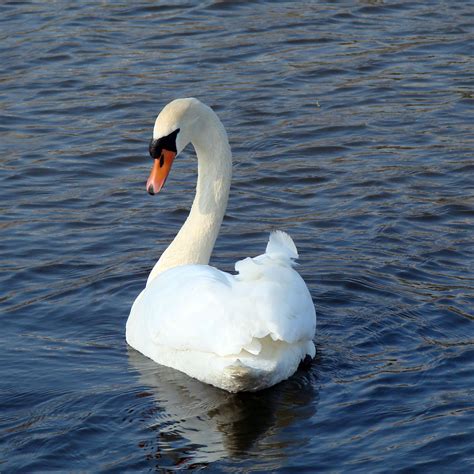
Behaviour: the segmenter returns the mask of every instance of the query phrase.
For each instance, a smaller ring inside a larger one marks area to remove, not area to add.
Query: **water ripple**
[[[3,471],[133,471],[177,469],[232,471],[466,472],[472,472],[473,407],[474,210],[472,148],[472,10],[468,2],[430,3],[361,1],[354,3],[191,0],[162,3],[92,3],[2,2],[1,11],[0,173],[2,318],[1,461]],[[310,367],[300,370],[294,378],[259,394],[230,395],[151,362],[125,346],[124,327],[131,303],[143,286],[150,269],[184,220],[193,197],[196,169],[194,152],[188,149],[177,161],[163,193],[152,199],[143,190],[150,163],[146,151],[155,114],[166,102],[179,96],[197,96],[217,110],[227,129],[234,155],[234,179],[227,213],[211,263],[231,272],[235,259],[263,252],[269,229],[287,229],[295,239],[301,256],[299,270],[307,282],[318,310],[317,357]]]

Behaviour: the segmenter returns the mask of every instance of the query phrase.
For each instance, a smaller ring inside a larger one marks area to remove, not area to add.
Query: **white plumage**
[[[211,134],[213,140],[206,151],[195,145],[200,163],[197,194],[189,217],[175,240],[166,251],[151,273],[146,287],[134,302],[126,327],[127,342],[141,353],[159,363],[174,368],[200,380],[232,392],[266,388],[292,375],[306,355],[314,357],[315,349],[312,339],[315,333],[316,317],[312,299],[305,283],[293,267],[298,254],[295,244],[289,235],[280,231],[272,232],[265,253],[254,258],[246,258],[235,263],[236,275],[229,274],[207,265],[222,218],[230,183],[230,167],[216,165],[204,187],[199,187],[206,178],[206,167],[223,160],[230,160],[230,152],[222,158],[224,147],[217,140],[228,142],[221,124],[220,134]],[[167,105],[165,118],[173,117],[175,124],[161,123],[159,114],[154,132],[160,137],[160,129],[186,129],[186,113],[193,117],[193,124],[200,120],[210,122],[211,129],[215,132],[217,116],[208,108],[195,99],[180,99],[176,118],[170,111],[174,103]],[[220,176],[215,170],[229,170],[227,176]],[[186,239],[191,249],[183,257]],[[204,238],[199,234],[205,222]],[[181,148],[189,141],[195,143],[190,135]],[[212,151],[220,150],[220,156],[214,156]],[[180,101],[188,101],[185,108]]]

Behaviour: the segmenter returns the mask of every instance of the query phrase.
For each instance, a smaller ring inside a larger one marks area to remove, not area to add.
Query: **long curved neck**
[[[230,148],[224,126],[213,112],[207,119],[206,125],[192,141],[198,160],[198,175],[196,193],[190,212],[185,222],[176,236],[154,267],[148,279],[148,283],[161,272],[173,267],[188,264],[208,264],[226,210],[232,174],[232,160]]]

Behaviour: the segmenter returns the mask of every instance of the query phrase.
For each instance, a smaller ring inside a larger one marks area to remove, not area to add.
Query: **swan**
[[[314,337],[316,325],[316,313],[310,293],[304,281],[294,268],[299,253],[290,235],[280,231],[271,232],[265,253],[253,258],[248,257],[235,263],[236,274],[225,273],[208,264],[226,210],[232,174],[232,157],[227,135],[223,125],[212,109],[195,98],[176,99],[166,105],[156,119],[149,151],[154,163],[145,188],[151,195],[161,191],[176,156],[190,143],[195,147],[198,163],[198,177],[195,197],[188,217],[176,236],[154,266],[143,290],[133,303],[126,325],[126,341],[133,348],[159,364],[173,368],[199,380],[230,392],[255,391],[269,387],[293,375],[302,360],[315,357]]]

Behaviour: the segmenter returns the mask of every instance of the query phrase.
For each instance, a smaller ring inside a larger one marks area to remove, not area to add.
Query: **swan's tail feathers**
[[[277,230],[270,233],[270,237],[266,249],[266,254],[273,258],[285,257],[291,259],[296,259],[299,257],[297,249],[295,244],[292,238],[286,233],[282,231]]]

